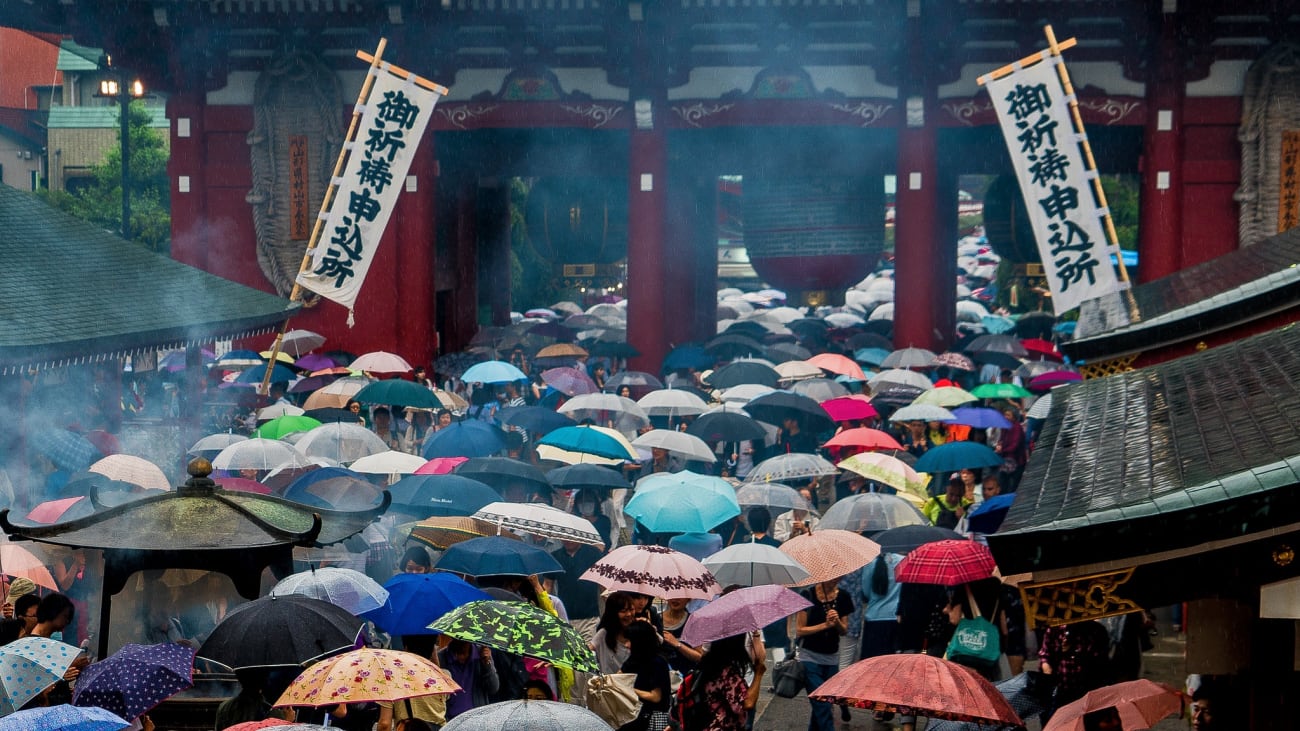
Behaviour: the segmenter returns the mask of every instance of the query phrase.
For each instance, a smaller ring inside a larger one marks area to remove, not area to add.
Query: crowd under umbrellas
[[[1026,690],[1025,647],[1008,644],[991,666],[952,651],[952,640],[983,628],[967,624],[1011,594],[981,540],[1005,517],[1035,428],[1054,389],[1080,379],[1050,341],[1061,334],[1052,318],[995,316],[964,303],[965,337],[947,354],[890,346],[886,303],[855,295],[843,310],[813,312],[785,306],[778,291],[754,296],[720,291],[718,336],[672,350],[656,374],[627,370],[626,313],[619,302],[582,310],[569,302],[531,311],[510,327],[483,329],[469,348],[418,369],[393,353],[345,354],[304,331],[273,365],[267,352],[234,351],[212,362],[212,380],[229,392],[247,393],[271,371],[274,400],[192,443],[187,456],[212,460],[220,490],[263,494],[330,512],[389,506],[377,523],[337,545],[297,549],[293,574],[268,578],[260,599],[215,598],[190,575],[141,578],[221,608],[219,620],[195,631],[181,606],[154,607],[170,630],[122,644],[89,668],[110,668],[151,647],[173,670],[146,694],[117,687],[130,706],[106,700],[126,673],[100,671],[92,695],[84,672],[70,706],[41,704],[72,666],[53,663],[25,690],[4,688],[12,717],[27,714],[87,715],[85,723],[140,724],[150,711],[203,675],[235,673],[257,699],[258,724],[289,716],[346,726],[377,712],[381,727],[406,715],[454,728],[533,728],[549,719],[571,728],[641,728],[675,712],[684,728],[694,728],[690,677],[711,653],[743,640],[747,670],[734,698],[707,700],[743,710],[750,686],[767,692],[780,668],[802,666],[813,727],[826,728],[830,704],[946,723],[1015,728],[1059,704],[1053,728],[1075,717],[1071,705]],[[163,468],[68,432],[45,435],[47,457],[68,476],[26,513],[29,524],[56,525],[173,487]],[[652,623],[674,684],[653,697],[632,692],[633,719],[609,716],[612,682],[589,681],[624,674],[653,676],[621,655],[632,642],[621,606]],[[914,626],[943,612],[941,627],[923,629],[918,644],[868,642],[876,602],[899,602],[902,593]],[[840,594],[851,598],[853,628],[829,665],[809,641],[797,655],[789,639],[829,622]],[[8,543],[0,548],[0,570],[47,593],[60,588],[41,553]],[[1146,689],[1156,712],[1182,700],[1176,691]],[[1076,716],[1111,710],[1131,724],[1123,703],[1089,706]],[[480,662],[492,665],[497,690],[481,685]],[[879,597],[867,589],[879,574],[891,588]],[[22,648],[23,639],[0,648],[0,660]],[[882,293],[878,279],[854,291]],[[744,728],[724,712],[720,728]],[[78,651],[67,641],[49,657]]]

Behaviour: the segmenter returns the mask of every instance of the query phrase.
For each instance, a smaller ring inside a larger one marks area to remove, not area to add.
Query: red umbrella
[[[855,663],[832,677],[819,687],[808,692],[811,699],[867,709],[965,722],[984,723],[1022,728],[1024,724],[998,689],[975,672],[961,665],[924,654],[895,654],[875,657]]]
[[[896,567],[896,579],[900,582],[955,586],[991,577],[997,566],[988,547],[978,542],[967,540],[945,540],[922,545],[908,554]]]
[[[439,474],[449,474],[459,465],[467,461],[467,457],[441,457],[431,459],[424,465],[418,468],[414,473],[418,475]]]
[[[1048,358],[1059,361],[1062,360],[1062,355],[1052,342],[1036,338],[1028,338],[1020,341],[1024,348],[1032,355],[1041,358]]]
[[[857,447],[869,450],[900,450],[904,448],[893,437],[884,431],[863,427],[841,431],[822,446],[834,448]]]
[[[878,417],[878,413],[875,408],[869,401],[850,396],[836,398],[821,402],[822,406],[835,422],[862,420]]]
[[[1183,708],[1183,695],[1172,687],[1145,679],[1140,679],[1103,687],[1089,692],[1082,698],[1059,708],[1045,727],[1043,731],[1085,731],[1083,717],[1088,713],[1109,708],[1116,708],[1124,731],[1139,731],[1152,728],[1155,723],[1168,716],[1181,713]]]
[[[272,493],[271,487],[262,483],[250,479],[238,477],[224,477],[222,478],[216,478],[215,482],[224,490],[243,492],[267,495]]]

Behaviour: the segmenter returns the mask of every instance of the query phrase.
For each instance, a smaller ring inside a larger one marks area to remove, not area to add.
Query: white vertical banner
[[[1062,61],[1056,56],[987,83],[1026,205],[1051,292],[1054,311],[1058,316],[1079,306],[1084,301],[1120,291],[1121,287],[1110,259],[1112,248],[1104,232],[1091,181],[1095,173],[1086,169],[1080,149],[1081,135],[1075,132],[1068,103],[1055,64]]]
[[[406,176],[436,103],[445,90],[431,90],[416,83],[418,76],[397,76],[383,64],[370,72],[376,75],[369,95],[363,107],[355,138],[345,143],[347,161],[341,177],[331,182],[336,188],[320,239],[312,253],[310,270],[299,273],[297,281],[302,287],[347,307],[351,313],[400,191],[404,188]]]

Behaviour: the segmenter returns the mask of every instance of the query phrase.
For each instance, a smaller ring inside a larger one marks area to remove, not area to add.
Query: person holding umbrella
[[[766,667],[762,659],[755,660],[746,646],[746,634],[738,634],[713,641],[702,657],[698,668],[683,681],[674,713],[682,731],[741,731],[746,728],[747,718],[757,704]],[[747,684],[745,680],[752,668],[754,680]]]
[[[808,688],[815,689],[838,671],[840,637],[848,633],[848,617],[854,612],[854,602],[848,593],[839,590],[840,576],[827,581],[820,582],[803,595],[813,606],[796,614],[796,636],[800,641],[799,650]],[[834,717],[829,703],[810,700],[811,708],[808,731],[834,731]]]

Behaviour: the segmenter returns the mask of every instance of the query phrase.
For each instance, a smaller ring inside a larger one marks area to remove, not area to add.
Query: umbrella
[[[1013,424],[995,409],[979,407],[965,407],[952,410],[954,418],[951,423],[970,426],[977,428],[1010,428]]]
[[[537,441],[538,445],[547,445],[568,451],[579,452],[613,459],[636,460],[638,455],[625,440],[602,430],[588,426],[567,426],[552,431]]]
[[[889,434],[880,430],[862,427],[841,431],[831,439],[824,443],[824,447],[834,447],[838,448],[853,447],[862,448],[868,450],[902,450],[903,446]]]
[[[472,709],[457,716],[442,727],[444,731],[610,731],[610,725],[590,710],[568,703],[546,701],[519,700],[494,703]]]
[[[507,445],[505,434],[500,428],[476,419],[465,419],[451,424],[429,435],[422,451],[422,456],[427,460],[442,457],[489,457],[505,449]]]
[[[997,726],[1023,727],[1023,723],[996,687],[973,671],[961,665],[925,654],[893,654],[870,658],[853,664],[810,692],[811,699],[867,709],[950,720],[979,722]]]
[[[355,472],[366,474],[384,474],[388,475],[411,474],[426,463],[427,459],[417,456],[393,450],[366,456],[353,462],[350,468]]]
[[[573,367],[559,367],[546,370],[541,373],[542,380],[549,386],[569,396],[597,393],[601,390],[590,377],[583,371]]]
[[[762,395],[773,392],[778,389],[756,384],[744,384],[742,385],[733,387],[726,389],[723,393],[723,400],[725,404],[745,404]]]
[[[945,540],[924,544],[911,551],[896,568],[896,578],[898,582],[932,584],[954,586],[991,577],[997,566],[990,551],[984,544],[969,540]]]
[[[726,586],[737,584],[742,586],[777,585],[797,585],[809,578],[809,572],[793,558],[775,547],[759,543],[751,542],[733,544],[705,558],[702,563],[713,575],[719,584]]]
[[[767,348],[765,354],[767,358],[775,362],[801,361],[812,356],[811,352],[807,349],[795,343],[783,342],[779,342],[772,345]]]
[[[322,354],[308,354],[299,358],[294,362],[294,366],[313,375],[318,375],[317,371],[331,370],[339,366],[334,360]]]
[[[651,392],[636,402],[646,415],[671,417],[692,416],[704,413],[707,409],[707,405],[699,397],[687,390],[670,388]]]
[[[1083,380],[1082,375],[1077,372],[1065,370],[1055,370],[1039,374],[1031,378],[1028,384],[1029,390],[1040,391],[1045,391],[1060,385],[1077,382]]]
[[[266,365],[266,360],[258,352],[249,350],[232,350],[217,358],[215,362],[217,366],[226,369],[234,369],[262,365]]]
[[[1003,459],[991,448],[983,444],[965,441],[960,442],[950,442],[928,449],[917,461],[915,467],[916,471],[930,473],[955,472],[960,470],[1002,466]]]
[[[352,463],[361,458],[387,451],[388,447],[380,437],[365,427],[355,423],[336,422],[322,425],[308,431],[294,446],[301,452],[309,457],[325,458],[343,464]]]
[[[438,569],[475,577],[486,576],[528,576],[536,574],[562,573],[563,569],[552,556],[540,548],[497,535],[491,535],[462,541],[448,547],[435,565]]]
[[[630,443],[635,447],[663,449],[686,459],[711,463],[716,462],[716,456],[707,444],[699,438],[688,433],[669,429],[654,429],[639,436]]]
[[[1004,495],[998,495],[983,501],[973,507],[967,515],[967,527],[971,533],[991,534],[996,532],[1005,518],[1015,498],[1015,493],[1009,493]]]
[[[1050,412],[1052,404],[1053,394],[1049,393],[1035,400],[1026,413],[1026,418],[1031,419],[1046,419]]]
[[[820,378],[805,379],[792,384],[787,388],[790,393],[808,397],[819,403],[851,395],[848,389],[841,381],[818,377]],[[837,379],[848,378],[840,375]]]
[[[816,514],[817,512],[803,495],[792,487],[777,483],[745,483],[736,489],[736,498],[739,505],[745,508],[753,506],[762,506],[770,509],[775,514],[793,510],[801,510]]]
[[[1123,731],[1138,731],[1151,728],[1161,719],[1183,712],[1183,695],[1172,687],[1146,679],[1140,679],[1107,686],[1090,691],[1082,698],[1058,708],[1042,731],[1086,731],[1084,716],[1091,712],[1108,708],[1116,708]]]
[[[258,470],[270,470],[280,468],[300,468],[313,464],[293,446],[278,440],[262,438],[254,438],[230,445],[224,449],[212,459],[213,468],[231,471],[236,471],[245,469]]]
[[[33,708],[12,713],[0,721],[0,729],[7,731],[115,731],[129,727],[131,723],[110,711],[96,707],[80,707],[64,704],[54,706]]]
[[[354,615],[359,615],[382,606],[388,598],[388,591],[367,575],[352,569],[336,567],[321,567],[290,575],[279,581],[271,590],[270,596],[301,595],[327,602],[341,608]]]
[[[257,366],[251,367],[243,371],[236,377],[234,382],[238,384],[249,385],[261,384],[266,376],[265,361]],[[284,365],[277,363],[271,369],[270,383],[288,383],[297,377],[296,372]]]
[[[198,656],[209,659],[232,669],[303,664],[322,657],[354,647],[364,623],[343,609],[327,602],[294,594],[284,596],[268,596],[234,607],[216,627],[198,650]]]
[[[405,359],[397,355],[383,351],[375,351],[358,356],[348,366],[355,371],[378,373],[406,373],[414,369]]]
[[[357,392],[353,397],[356,401],[365,404],[387,405],[431,409],[442,408],[442,403],[438,400],[430,389],[423,385],[401,379],[389,379],[370,383]]]
[[[50,524],[84,517],[93,513],[94,508],[89,498],[85,496],[77,496],[42,502],[37,505],[27,514],[26,519],[31,522],[43,524]]]
[[[403,477],[389,488],[394,509],[415,513],[423,517],[440,516],[468,516],[486,505],[500,501],[502,496],[488,485],[462,475],[450,474],[415,474]]]
[[[451,611],[433,623],[431,628],[451,637],[505,652],[541,660],[556,666],[578,671],[599,672],[594,654],[586,642],[572,627],[555,616],[529,603],[488,600],[473,602]]]
[[[686,644],[698,647],[708,642],[763,629],[773,623],[812,606],[807,599],[782,586],[762,585],[739,589],[717,599],[692,613],[687,619],[681,639]]]
[[[775,388],[781,376],[773,367],[757,361],[742,360],[730,363],[714,371],[708,378],[708,383],[712,388],[723,389],[745,384],[758,384]]]
[[[458,377],[475,364],[482,360],[482,356],[477,353],[465,352],[457,352],[441,356],[434,361],[433,370],[438,373],[454,377]]]
[[[258,438],[274,440],[282,439],[290,434],[309,431],[322,425],[320,421],[304,415],[285,415],[274,418],[259,426],[254,432],[254,436]]]
[[[30,443],[35,450],[46,457],[58,468],[72,472],[83,470],[104,456],[86,437],[66,429],[48,428],[31,435]]]
[[[1015,337],[1005,334],[990,334],[977,337],[968,344],[965,349],[967,353],[997,353],[1007,355],[1017,359],[1026,357],[1029,353],[1022,343]]]
[[[192,679],[195,651],[192,647],[175,643],[151,645],[127,644],[113,654],[84,668],[77,679],[72,701],[74,705],[84,707],[99,707],[124,718],[135,719],[166,699],[193,685]]]
[[[834,422],[824,408],[815,400],[809,397],[785,391],[775,391],[758,397],[746,404],[745,409],[754,419],[780,426],[786,418],[796,418],[810,431],[824,431],[833,428]]]
[[[389,702],[415,697],[453,693],[462,689],[447,673],[431,660],[409,652],[368,648],[361,648],[317,663],[293,680],[276,702],[274,707],[293,706],[333,706],[340,703]]]
[[[383,501],[382,492],[379,488],[356,475],[338,475],[321,479],[305,479],[323,470],[317,470],[298,478],[286,488],[282,494],[284,499],[310,506],[324,509],[350,511],[367,509],[380,505]]]
[[[142,458],[124,454],[115,454],[104,457],[90,466],[87,471],[103,475],[110,479],[129,483],[146,489],[165,490],[171,489],[171,483],[161,469],[156,465]]]
[[[604,541],[592,523],[578,516],[541,503],[514,503],[501,501],[488,504],[471,516],[498,526],[498,534],[505,528],[521,534],[572,542],[604,548]]]
[[[512,364],[503,361],[493,360],[475,364],[468,369],[461,375],[461,380],[467,383],[476,383],[491,384],[506,383],[516,381],[527,380],[529,377]]]
[[[327,341],[324,336],[314,332],[302,329],[295,329],[284,333],[281,342],[282,350],[298,358],[323,345]]]
[[[789,555],[809,572],[809,577],[796,585],[803,586],[837,579],[860,569],[876,558],[881,553],[878,545],[856,533],[843,530],[828,529],[790,538],[779,549]]]
[[[415,471],[414,475],[425,475],[448,474],[453,472],[455,468],[467,461],[467,457],[441,457],[431,459],[424,465]]]
[[[831,417],[835,422],[864,420],[877,417],[879,414],[869,400],[849,396],[836,398],[821,402],[821,406]]]
[[[219,433],[206,436],[195,442],[187,451],[189,456],[212,458],[226,447],[238,442],[245,441],[249,438],[241,434],[225,433]]]
[[[805,362],[825,371],[840,375],[848,376],[856,380],[865,381],[866,377],[862,369],[855,361],[844,355],[828,353],[822,353],[808,358]]]
[[[703,414],[698,417],[688,426],[686,433],[709,443],[720,442],[738,442],[764,439],[766,435],[765,429],[745,413],[739,410],[729,411],[724,409]]]
[[[601,465],[591,464],[574,464],[554,469],[546,473],[546,477],[552,486],[558,489],[621,489],[631,487],[620,470]]]
[[[872,366],[879,367],[891,352],[889,349],[880,347],[864,347],[856,350],[853,355],[856,362],[864,363]]]
[[[625,397],[617,396],[611,393],[580,395],[569,400],[559,408],[557,412],[579,421],[589,419],[598,424],[605,424],[611,422],[622,431],[632,431],[649,424],[649,417],[637,402]]]
[[[931,367],[937,356],[932,351],[923,348],[909,347],[892,351],[880,365],[886,368],[893,368],[906,369]]]
[[[872,538],[880,545],[882,553],[891,553],[904,555],[924,544],[947,540],[963,540],[962,536],[951,530],[924,524],[907,525],[887,530],[877,534]]]
[[[674,533],[687,532],[706,532],[725,521],[740,514],[740,508],[733,494],[729,496],[712,490],[702,489],[687,478],[678,477],[692,473],[682,472],[672,477],[672,483],[650,490],[638,489],[623,510],[652,532]]]
[[[937,387],[918,396],[914,401],[913,405],[933,405],[948,408],[971,402],[977,401],[978,397],[960,387],[952,386]]]
[[[543,435],[562,427],[574,426],[574,420],[565,415],[541,406],[530,405],[506,407],[497,412],[497,421],[504,426],[513,426],[535,434]]]
[[[57,592],[59,588],[49,570],[41,559],[23,547],[6,541],[0,544],[0,573],[11,578],[25,578],[41,586]]]
[[[836,501],[823,515],[820,522],[820,529],[841,529],[857,533],[880,531],[905,525],[923,524],[927,522],[924,516],[910,503],[901,497],[877,493],[861,493]]]
[[[409,538],[442,552],[455,544],[478,537],[497,536],[496,525],[468,516],[435,516],[411,525]],[[499,537],[518,541],[520,538],[512,533],[503,533]]]
[[[894,422],[913,421],[936,421],[948,423],[952,421],[954,417],[951,411],[941,406],[926,404],[914,404],[902,407],[894,412],[890,417],[890,421]]]
[[[747,477],[748,482],[798,482],[825,476],[833,476],[839,473],[835,465],[817,455],[795,452],[775,456],[763,461],[753,467]]]
[[[702,369],[711,367],[715,361],[715,357],[703,348],[697,345],[684,345],[673,349],[662,361],[661,372],[666,372],[693,368]]]
[[[522,483],[530,487],[550,488],[545,475],[540,469],[528,463],[505,457],[472,458],[456,468],[456,473],[487,483],[500,491],[515,483]]]
[[[655,390],[664,388],[663,382],[651,374],[639,371],[620,371],[606,380],[604,391],[615,394],[625,385],[635,392],[639,389],[643,391]]]
[[[933,367],[943,367],[970,372],[976,371],[976,367],[973,361],[968,357],[960,353],[952,352],[945,352],[936,356],[930,365]]]
[[[709,599],[721,592],[722,588],[705,566],[692,557],[669,548],[655,545],[625,545],[614,550],[599,560],[580,576],[581,580],[590,581],[609,591],[627,591],[660,598]]]
[[[1053,342],[1039,338],[1027,338],[1021,340],[1022,346],[1026,349],[1027,353],[1026,358],[1031,356],[1043,359],[1050,359],[1060,362],[1062,359],[1062,355]]]
[[[422,635],[431,634],[428,626],[448,612],[471,602],[489,599],[489,595],[454,574],[442,572],[423,574],[396,573],[384,586],[387,599],[382,605],[365,613],[364,618],[373,622],[391,635]]]
[[[860,453],[838,463],[838,467],[862,476],[869,480],[920,496],[926,495],[926,487],[930,479],[929,475],[921,475],[901,460],[889,455],[877,453]]]
[[[62,678],[80,653],[80,648],[61,642],[41,637],[28,636],[0,647],[0,716],[11,713],[22,706]]]
[[[1030,391],[1012,383],[988,383],[976,387],[970,392],[976,397],[982,399],[1016,399],[1029,397],[1033,395]]]
[[[305,410],[299,407],[286,403],[275,403],[257,411],[257,421],[269,421],[278,417],[290,415],[296,416],[305,414]],[[326,384],[321,383],[319,387]]]
[[[868,381],[874,393],[885,390],[888,384],[910,386],[924,390],[930,390],[933,386],[930,380],[924,375],[911,370],[899,369],[886,369],[872,376]]]

